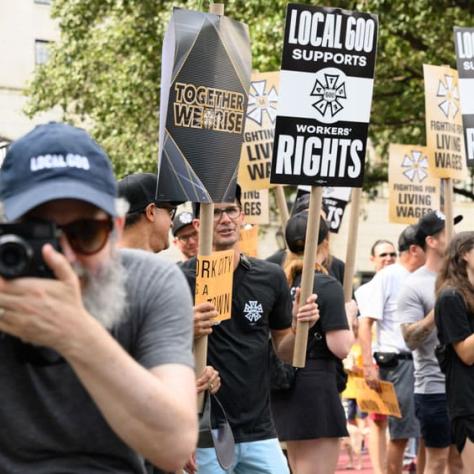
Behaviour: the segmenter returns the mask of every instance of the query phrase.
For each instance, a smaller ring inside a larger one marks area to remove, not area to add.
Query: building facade
[[[4,149],[6,144],[27,132],[36,124],[60,118],[59,111],[53,111],[43,114],[39,114],[33,120],[28,118],[23,111],[27,98],[24,94],[25,87],[32,78],[35,68],[47,61],[49,43],[59,40],[59,30],[54,21],[50,19],[51,0],[0,0],[0,148],[0,161],[4,154]]]

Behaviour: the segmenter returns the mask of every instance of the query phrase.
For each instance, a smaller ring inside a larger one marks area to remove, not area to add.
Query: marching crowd
[[[331,474],[336,469],[341,439],[349,436],[347,419],[365,418],[352,400],[351,416],[346,415],[341,398],[348,377],[342,363],[356,342],[360,348],[359,361],[350,370],[364,377],[369,386],[378,391],[381,380],[394,383],[402,417],[368,414],[368,446],[374,474],[401,472],[408,439],[418,439],[417,470],[430,474],[474,472],[474,231],[447,236],[445,216],[437,210],[426,214],[400,234],[397,245],[383,239],[375,241],[370,254],[376,276],[355,290],[354,300],[345,303],[342,285],[343,263],[331,254],[329,232],[323,214],[320,219],[313,293],[305,302],[299,299],[309,200],[300,198],[285,228],[286,248],[264,261],[239,252],[239,233],[244,221],[238,186],[234,202],[214,204],[213,249],[234,251],[232,318],[214,325],[217,312],[210,302],[193,306],[199,231],[199,206],[176,215],[178,203],[156,201],[156,175],[139,172],[116,182],[108,157],[84,130],[53,122],[38,127],[9,146],[0,174],[0,193],[5,221],[22,225],[0,227],[0,378],[2,402],[0,413],[0,472],[29,474],[182,472],[256,474]],[[291,366],[297,322],[310,323],[305,367],[294,371]],[[208,364],[202,373],[194,374],[193,341],[208,335]],[[155,255],[168,247],[169,228],[184,260],[178,265]],[[210,419],[196,411],[198,393],[204,393]],[[40,156],[45,164],[40,170],[32,165]]]

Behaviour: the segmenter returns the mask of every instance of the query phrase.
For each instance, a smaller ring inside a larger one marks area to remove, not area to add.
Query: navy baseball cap
[[[116,206],[117,187],[110,161],[103,149],[91,138],[85,130],[61,123],[53,122],[37,126],[31,131],[10,145],[0,171],[0,199],[3,203],[5,215],[8,220],[15,220],[34,208],[51,200],[64,199],[76,199],[87,202],[96,206],[112,216],[117,215]]]

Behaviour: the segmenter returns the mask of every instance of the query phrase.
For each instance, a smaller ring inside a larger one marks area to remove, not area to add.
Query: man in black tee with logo
[[[241,474],[285,474],[290,472],[278,442],[270,410],[268,343],[270,332],[277,354],[284,360],[291,361],[294,344],[294,328],[297,320],[309,321],[312,326],[319,316],[314,294],[299,309],[297,304],[292,310],[290,292],[282,269],[271,263],[241,255],[238,248],[239,233],[243,218],[240,203],[238,199],[233,203],[215,204],[213,245],[215,250],[235,249],[235,265],[233,287],[232,318],[213,327],[208,344],[208,363],[220,372],[222,383],[218,396],[226,411],[236,442],[234,472]],[[215,311],[210,302],[195,306],[195,338],[209,333]],[[197,460],[200,474],[219,474],[224,472],[219,466],[213,449],[197,449]],[[182,268],[194,293],[196,258],[183,263]]]

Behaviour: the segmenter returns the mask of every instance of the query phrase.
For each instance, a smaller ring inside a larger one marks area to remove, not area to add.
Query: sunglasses
[[[377,256],[383,258],[389,256],[393,258],[395,258],[397,255],[397,253],[393,252],[383,252],[385,253],[381,253]]]
[[[101,219],[94,219],[80,219],[65,225],[59,225],[57,226],[65,235],[70,245],[74,252],[84,255],[93,255],[101,251],[107,243],[109,236],[113,228],[113,222],[111,218]]]

